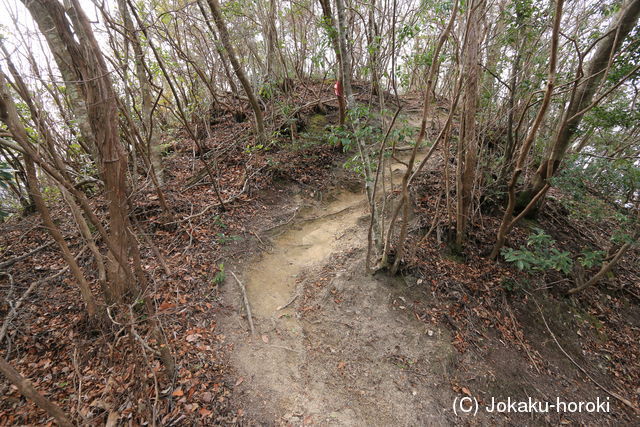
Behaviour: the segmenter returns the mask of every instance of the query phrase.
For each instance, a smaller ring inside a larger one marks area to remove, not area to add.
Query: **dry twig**
[[[250,306],[246,292],[246,289],[244,285],[232,271],[229,272],[233,275],[233,276],[240,287],[242,292],[243,298],[244,303],[247,314],[248,319],[250,326],[252,336],[253,335],[255,335],[255,330],[252,316]]]

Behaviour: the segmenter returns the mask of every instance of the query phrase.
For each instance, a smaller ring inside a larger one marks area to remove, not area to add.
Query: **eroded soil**
[[[372,276],[365,274],[366,235],[369,215],[365,194],[338,187],[322,202],[300,200],[296,218],[287,225],[265,235],[271,239],[271,248],[244,268],[240,279],[245,285],[256,328],[256,336],[250,336],[245,324],[228,318],[228,335],[236,342],[232,358],[242,380],[238,387],[249,401],[253,418],[264,422],[331,425],[416,425],[442,424],[446,418],[439,380],[447,370],[454,352],[448,332],[436,328],[428,329],[407,310],[411,291],[403,279],[381,275]],[[230,284],[226,296],[242,307],[239,288]],[[393,164],[394,175],[398,177],[404,168],[401,164]]]
[[[438,294],[437,287],[450,282],[454,289],[456,275],[447,270],[455,261],[442,262],[441,254],[427,255],[436,267],[433,278],[366,274],[365,265],[369,212],[362,184],[351,185],[345,180],[324,195],[318,192],[304,198],[296,190],[288,200],[280,225],[258,234],[265,251],[233,267],[246,289],[257,333],[251,335],[239,286],[228,279],[224,298],[227,305],[235,308],[221,322],[228,343],[232,343],[230,360],[236,371],[234,391],[251,423],[271,425],[550,425],[565,424],[634,425],[634,415],[614,400],[609,414],[526,413],[510,414],[479,412],[477,417],[459,416],[452,411],[455,398],[474,397],[483,408],[491,398],[554,401],[557,397],[574,402],[608,398],[607,394],[588,379],[559,351],[531,298],[528,307],[514,301],[514,308],[504,301],[504,313],[495,326],[465,325],[465,333],[477,338],[465,343],[460,324],[447,314],[465,307],[467,295],[454,290],[445,298]],[[556,306],[538,294],[544,314],[564,346],[592,373],[601,369],[582,355],[571,323],[557,323],[558,316],[548,309]],[[399,184],[409,152],[405,151],[385,169],[395,185]],[[521,321],[529,335],[514,338],[520,345],[507,344],[500,338],[510,334],[500,324],[515,325]],[[478,272],[478,289],[484,290],[496,284]],[[425,170],[436,169],[437,156],[433,156]],[[426,150],[421,150],[418,161],[424,157]],[[447,278],[438,276],[441,267]],[[476,265],[479,272],[488,266]],[[473,267],[463,267],[460,274]]]

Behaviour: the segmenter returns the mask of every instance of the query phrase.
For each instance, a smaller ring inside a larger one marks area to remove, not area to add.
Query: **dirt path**
[[[309,425],[441,425],[447,418],[448,399],[438,393],[438,388],[449,366],[453,352],[448,334],[438,329],[430,330],[411,315],[408,309],[412,295],[423,291],[409,287],[402,278],[366,275],[364,265],[368,211],[365,195],[339,187],[322,202],[298,200],[299,205],[312,205],[300,209],[295,219],[271,236],[271,248],[260,257],[239,270],[248,295],[256,326],[256,337],[249,337],[246,322],[237,313],[226,320],[226,334],[234,344],[232,361],[242,380],[237,388],[246,400],[245,408],[251,408],[250,418],[269,424]],[[227,286],[226,299],[237,308],[242,306],[237,285]],[[393,164],[394,175],[400,176],[405,167],[400,164]]]

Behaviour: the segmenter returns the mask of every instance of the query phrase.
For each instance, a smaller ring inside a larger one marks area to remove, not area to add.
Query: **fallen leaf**
[[[269,339],[267,335],[262,335],[262,341],[265,343],[269,343]]]
[[[119,416],[118,412],[113,411],[109,413],[105,426],[106,427],[114,427],[118,425]]]
[[[171,309],[176,307],[176,304],[169,302],[162,302],[164,303],[160,304],[159,309],[160,311],[165,310]]]
[[[244,378],[243,377],[239,377],[235,384],[235,386],[239,386],[244,380]]]
[[[180,397],[184,395],[184,390],[183,392],[182,388],[177,388],[172,394],[172,396],[176,397]]]

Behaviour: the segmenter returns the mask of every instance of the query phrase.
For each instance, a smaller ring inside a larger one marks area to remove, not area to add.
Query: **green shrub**
[[[219,285],[221,284],[225,281],[226,277],[224,263],[220,263],[218,266],[218,270],[212,280],[212,281],[214,285]]]
[[[501,251],[505,261],[515,264],[518,269],[530,272],[545,272],[549,270],[555,270],[567,274],[571,271],[573,261],[568,251],[561,251],[554,247],[556,242],[542,230],[536,227],[535,232],[528,237],[526,246],[521,246],[518,250],[510,248],[505,248]]]

